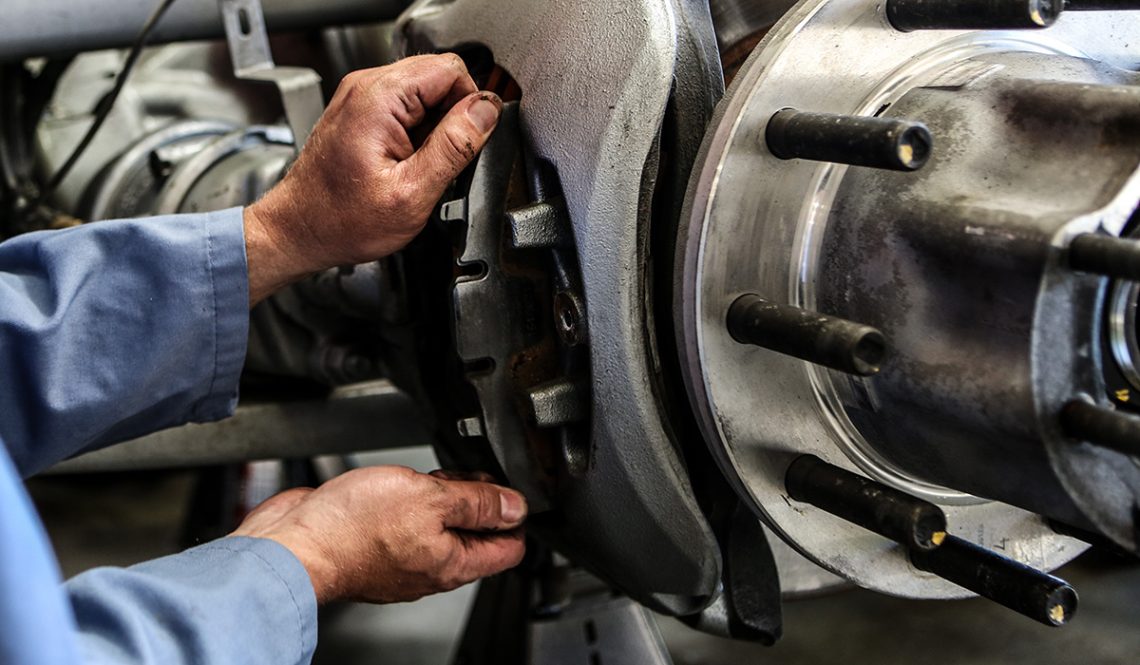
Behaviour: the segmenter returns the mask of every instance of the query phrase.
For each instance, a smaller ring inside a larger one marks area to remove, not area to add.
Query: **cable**
[[[96,115],[93,123],[66,161],[50,179],[38,199],[42,201],[50,197],[75,166],[105,122],[150,36],[159,21],[176,0],[162,0],[146,21],[130,51],[110,93],[102,100],[96,110]]]

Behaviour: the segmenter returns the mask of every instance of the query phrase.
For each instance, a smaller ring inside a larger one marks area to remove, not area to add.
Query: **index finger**
[[[398,81],[396,88],[401,95],[410,96],[403,102],[409,115],[400,118],[407,129],[422,122],[427,110],[437,108],[446,110],[462,99],[479,90],[461,57],[453,53],[414,56],[398,61],[391,65],[362,72],[364,82],[368,83],[385,76],[395,76]]]

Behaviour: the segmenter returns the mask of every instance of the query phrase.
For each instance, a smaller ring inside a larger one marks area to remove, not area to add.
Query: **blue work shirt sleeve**
[[[21,475],[28,476],[74,454],[184,423],[216,420],[232,414],[247,344],[249,299],[242,212],[237,208],[214,213],[92,223],[71,229],[24,234],[0,244],[0,363],[4,369],[5,389],[0,392],[0,435]]]
[[[290,551],[276,542],[259,538],[229,537],[174,555],[124,569],[100,568],[79,575],[66,584],[79,628],[79,649],[84,665],[239,663],[249,665],[286,665],[310,663],[317,640],[317,601],[306,570]]]

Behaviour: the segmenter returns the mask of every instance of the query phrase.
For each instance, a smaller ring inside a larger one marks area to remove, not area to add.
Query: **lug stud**
[[[783,109],[770,117],[765,134],[767,146],[773,155],[781,159],[804,159],[902,171],[912,171],[921,168],[929,158],[932,149],[933,139],[927,127],[921,123],[899,119],[804,112],[791,109]]]
[[[886,4],[886,15],[893,28],[902,31],[933,29],[972,30],[1038,29],[1048,27],[1054,23],[1062,10],[1062,0],[888,0]]]
[[[1101,407],[1080,399],[1076,399],[1067,403],[1061,410],[1060,418],[1062,427],[1067,436],[1079,441],[1083,441],[1128,455],[1140,457],[1140,418],[1111,409]]]
[[[792,306],[773,303],[751,293],[740,297],[731,305],[727,317],[727,324],[730,335],[738,342],[755,345],[851,374],[869,376],[878,373],[887,355],[887,340],[876,328]]]
[[[1046,625],[1061,626],[1070,620],[1077,609],[1078,599],[1076,591],[1065,581],[949,534],[938,548],[926,551],[912,549],[910,556],[912,564],[917,568],[934,574]]]
[[[802,455],[790,465],[785,477],[786,488],[791,499],[808,503],[903,545],[909,549],[930,550],[940,546],[946,536],[946,517],[942,510],[936,505],[828,463],[812,455]]]
[[[1085,233],[1074,237],[1068,247],[1068,258],[1070,266],[1075,270],[1116,278],[1135,281],[1140,281],[1140,241],[1097,233]]]

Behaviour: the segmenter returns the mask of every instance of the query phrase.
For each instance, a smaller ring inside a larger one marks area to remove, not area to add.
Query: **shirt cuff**
[[[257,593],[264,595],[264,606],[269,612],[276,611],[281,615],[268,623],[283,626],[296,626],[300,650],[298,662],[308,662],[317,647],[318,607],[314,589],[309,574],[299,560],[289,549],[273,540],[241,536],[231,536],[193,548],[182,555],[201,555],[208,559],[215,559],[215,553],[228,553],[252,562],[267,573],[266,580],[274,580],[274,584],[257,586]],[[282,640],[288,633],[281,631]]]
[[[208,394],[199,402],[192,416],[195,421],[215,421],[233,414],[238,398],[238,386],[247,348],[249,329],[249,288],[243,211],[241,207],[201,215],[201,220],[213,301],[214,341],[213,375]]]

